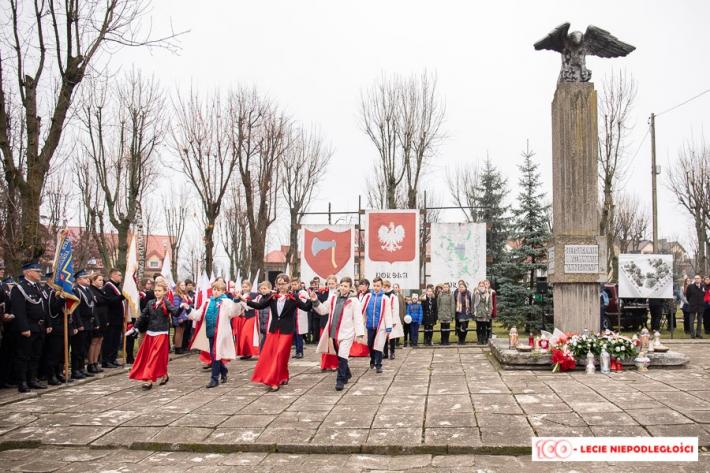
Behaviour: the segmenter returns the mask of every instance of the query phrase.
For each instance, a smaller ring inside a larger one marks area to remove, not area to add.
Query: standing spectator
[[[422,320],[424,327],[424,345],[428,346],[432,346],[433,328],[437,321],[437,304],[433,288],[428,286],[425,293],[424,299],[422,302],[422,308],[423,316]]]
[[[686,295],[686,291],[690,281],[688,277],[685,277],[683,283],[682,289],[678,292],[677,298],[683,314],[683,321],[684,333],[689,334],[691,333],[689,323],[689,316],[688,301]]]
[[[90,289],[91,279],[91,273],[85,270],[80,270],[75,275],[76,284],[74,290],[75,294],[79,300],[79,304],[72,314],[76,316],[76,322],[77,332],[72,338],[71,344],[72,360],[72,378],[77,379],[81,379],[95,376],[94,372],[86,370],[86,360],[93,336],[92,335],[92,330],[95,325],[95,299],[92,290]]]
[[[418,346],[418,333],[419,327],[423,319],[423,313],[421,304],[419,301],[419,297],[417,293],[413,293],[411,297],[411,302],[407,306],[406,314],[411,317],[410,328],[410,344],[413,348]]]
[[[104,286],[104,279],[101,274],[95,273],[90,278],[91,283],[89,288],[94,299],[94,318],[88,355],[88,372],[96,374],[104,371],[98,364],[104,335],[108,325],[108,301],[102,289]]]
[[[181,354],[185,352],[185,346],[183,345],[184,337],[184,333],[186,326],[191,325],[192,321],[188,317],[189,313],[192,308],[193,304],[192,300],[187,292],[187,287],[184,282],[180,282],[175,289],[173,297],[173,305],[178,308],[178,313],[173,317],[172,322],[174,327],[173,344],[175,354]],[[184,302],[187,306],[187,308],[181,307]]]
[[[472,307],[472,294],[467,288],[465,281],[461,280],[458,283],[458,288],[455,295],[455,313],[456,331],[458,335],[458,344],[464,346],[468,329],[468,324],[471,319]]]
[[[651,317],[651,331],[659,331],[661,318],[665,305],[665,299],[651,298],[647,300]]]
[[[490,280],[486,279],[483,281],[487,291],[490,293],[492,305],[492,310],[491,321],[488,325],[487,339],[490,339],[492,335],[492,320],[495,320],[497,316],[497,292],[492,288]]]
[[[193,321],[189,321],[184,324],[183,340],[181,345],[184,351],[188,351],[190,342],[192,338],[193,328]],[[189,279],[185,279],[186,292],[190,300],[193,307],[195,303],[195,283]]]
[[[710,334],[710,277],[706,276],[703,282],[705,288],[705,292],[704,299],[705,305],[703,315],[703,320],[704,330],[705,334]]]
[[[605,290],[603,282],[600,286],[600,331],[604,332],[603,331],[609,328],[609,322],[606,314],[609,303],[609,296]]]
[[[688,301],[689,319],[689,325],[691,332],[691,338],[703,338],[701,332],[702,322],[703,322],[702,318],[705,307],[705,303],[704,299],[705,293],[705,286],[702,285],[701,275],[695,274],[693,283],[688,286],[686,290],[686,296]]]
[[[451,322],[455,315],[454,303],[449,283],[444,283],[441,290],[436,299],[437,301],[437,317],[439,321],[441,334],[441,345],[445,346],[449,345],[450,327]]]
[[[402,326],[405,340],[406,341],[408,335],[408,331],[409,327],[404,323],[404,317],[406,314],[406,306],[407,302],[399,284],[395,283],[392,285],[392,289],[398,300],[399,317],[402,322]],[[399,347],[399,339],[396,339],[395,345]]]
[[[400,315],[400,304],[398,296],[392,289],[392,283],[388,280],[383,280],[383,288],[386,296],[389,297],[390,301],[392,317],[392,331],[389,335],[388,340],[385,344],[383,352],[383,359],[395,359],[395,349],[397,339],[404,336],[403,325],[403,321]],[[401,308],[406,311],[405,307]]]
[[[111,369],[119,367],[117,360],[123,332],[123,326],[126,306],[124,302],[125,298],[122,293],[120,288],[122,280],[122,273],[117,269],[111,269],[109,273],[109,280],[105,283],[103,290],[104,294],[108,301],[107,310],[108,324],[102,345],[102,367]]]
[[[485,282],[480,281],[474,295],[473,306],[473,312],[476,322],[477,343],[480,345],[486,345],[488,342],[489,327],[492,319],[492,294],[486,287]]]

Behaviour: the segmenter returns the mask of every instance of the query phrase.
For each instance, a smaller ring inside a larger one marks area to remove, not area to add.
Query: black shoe
[[[19,392],[21,393],[25,393],[30,392],[30,389],[27,383],[23,382],[22,382],[17,385],[17,387]]]
[[[47,385],[43,383],[36,379],[31,379],[27,384],[29,388],[34,389],[47,389]]]
[[[252,358],[252,357],[250,354],[249,356],[243,355],[245,356],[240,356],[239,360],[248,360]]]
[[[94,364],[89,364],[86,371],[89,373],[95,374],[98,373],[98,372]]]
[[[211,370],[211,365],[206,365],[201,369],[206,370]]]
[[[57,377],[55,376],[51,376],[48,381],[48,384],[52,386],[55,386],[61,384]]]
[[[145,383],[142,385],[142,389],[147,391],[152,389],[152,383]]]
[[[228,379],[227,375],[222,375],[220,380],[221,384],[227,383]]]
[[[389,355],[387,354],[383,354],[383,359],[389,359]]]
[[[217,380],[213,379],[212,378],[207,386],[207,388],[213,388],[218,386],[219,384],[219,382]]]
[[[377,367],[376,369],[376,373],[380,374],[381,373],[383,372],[382,367]]]
[[[304,354],[302,353],[296,353],[295,357],[294,358],[300,359],[304,357]]]
[[[701,339],[705,338],[701,335],[699,335],[695,338]]]
[[[339,382],[336,382],[335,390],[338,391],[342,391],[344,388],[344,384],[342,382],[338,381]]]
[[[56,375],[56,379],[60,382],[58,383],[66,383],[66,379],[62,373]]]
[[[392,353],[389,358],[390,360],[394,360],[395,359],[395,355],[396,354]]]
[[[73,371],[71,376],[73,380],[74,379],[78,380],[82,379],[84,379],[87,377],[80,371]]]
[[[174,352],[176,355],[180,355],[184,353],[183,349],[181,348],[175,348]]]
[[[370,363],[370,369],[374,369],[375,368],[375,364],[374,363]]]
[[[98,363],[94,363],[93,365],[94,367],[95,373],[101,373],[105,371],[100,367]]]
[[[90,372],[90,371],[85,370],[81,370],[81,373],[86,377],[94,377],[95,375],[95,374]]]

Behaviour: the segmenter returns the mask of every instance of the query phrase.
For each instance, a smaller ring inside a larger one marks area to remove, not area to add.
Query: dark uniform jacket
[[[109,325],[118,326],[122,326],[124,319],[124,306],[123,302],[125,298],[121,292],[120,285],[110,280],[104,285],[103,290],[107,303],[107,316]]]
[[[45,283],[42,287],[42,291],[48,301],[48,305],[49,309],[48,318],[49,327],[51,327],[53,332],[59,332],[63,333],[64,327],[64,316],[63,318],[65,304],[65,300],[57,296],[56,291]]]
[[[281,296],[286,298],[281,314],[278,314],[277,302],[278,298],[274,295],[268,296],[257,302],[252,300],[246,301],[247,306],[257,309],[263,309],[270,306],[271,312],[271,323],[269,329],[269,333],[275,333],[277,330],[283,334],[293,333],[295,329],[296,309],[300,309],[307,312],[311,310],[313,306],[312,302],[308,300],[304,302],[290,293],[285,296]]]
[[[77,328],[82,327],[86,330],[90,330],[95,327],[96,321],[94,316],[95,304],[95,299],[88,285],[85,287],[77,284],[74,289],[74,293],[79,299],[79,304],[73,313],[74,317],[74,323],[77,324]]]
[[[19,333],[29,331],[36,333],[40,333],[47,329],[48,321],[48,301],[42,291],[39,283],[32,283],[25,279],[21,279],[13,288],[11,292],[11,299],[12,313],[15,315],[14,326],[15,331]]]

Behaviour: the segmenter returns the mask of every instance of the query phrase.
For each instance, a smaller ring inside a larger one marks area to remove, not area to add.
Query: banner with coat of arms
[[[369,280],[378,276],[400,285],[401,289],[419,289],[419,248],[420,244],[419,225],[419,210],[397,210],[372,210],[366,211],[365,228],[365,264],[364,273]]]
[[[330,275],[335,275],[339,279],[344,276],[355,277],[354,268],[354,251],[356,231],[354,225],[317,225],[303,225],[299,231],[299,239],[301,243],[301,275],[300,279],[308,284],[315,276],[319,276],[322,282]]]

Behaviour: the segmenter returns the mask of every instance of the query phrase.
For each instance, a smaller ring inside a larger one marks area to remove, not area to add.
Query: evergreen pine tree
[[[506,256],[497,269],[502,278],[499,282],[497,299],[499,319],[507,327],[516,326],[520,328],[524,326],[529,330],[542,328],[544,312],[548,308],[545,301],[535,303],[535,297],[538,271],[547,269],[547,247],[550,237],[547,221],[547,212],[549,205],[544,204],[545,195],[540,189],[541,185],[540,174],[538,170],[539,165],[534,159],[535,154],[528,146],[522,154],[523,162],[518,167],[521,173],[519,181],[520,190],[516,207],[513,211],[513,224],[511,236],[516,243],[513,248]]]
[[[475,222],[487,223],[486,242],[487,263],[489,270],[489,277],[495,287],[498,283],[500,276],[497,270],[505,255],[505,247],[509,232],[507,218],[508,208],[503,201],[508,191],[507,186],[507,181],[500,172],[493,164],[488,157],[481,172],[476,192],[480,197],[478,203],[480,207],[474,212]]]

